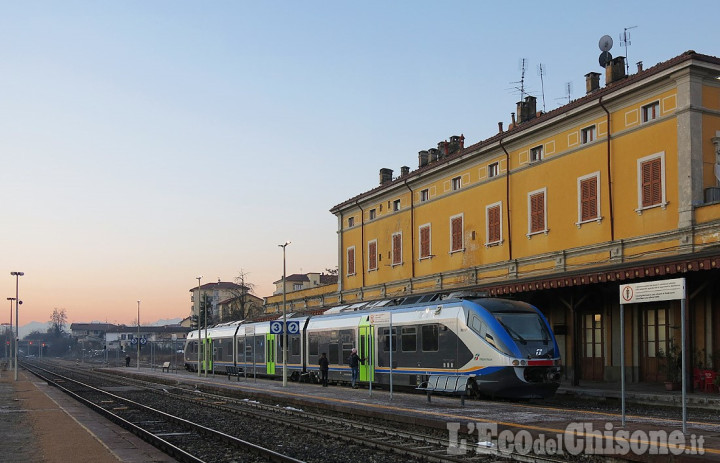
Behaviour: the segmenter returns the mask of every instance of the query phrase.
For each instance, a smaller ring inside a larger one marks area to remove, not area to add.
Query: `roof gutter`
[[[411,210],[410,208],[411,220],[410,234],[411,246],[411,280],[415,277],[414,241],[414,193],[408,184],[407,179],[405,179],[404,183],[406,187],[410,192],[410,202]]]
[[[505,213],[507,224],[508,250],[508,259],[510,262],[513,258],[512,247],[511,220],[510,222],[510,203],[509,199],[510,191],[510,171],[509,154],[503,144],[503,139],[502,136],[499,140],[499,144],[506,156],[506,215]]]
[[[606,113],[607,128],[607,139],[606,143],[607,155],[606,154],[607,162],[607,167],[609,206],[610,236],[610,241],[614,243],[614,224],[612,179],[611,168],[611,126],[610,113],[603,103],[603,95],[601,95],[598,101],[599,104]]]

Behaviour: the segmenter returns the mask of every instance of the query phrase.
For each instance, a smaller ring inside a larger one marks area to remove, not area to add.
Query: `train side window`
[[[348,359],[350,356],[353,345],[352,343],[343,343],[342,346],[342,355],[343,363],[347,363]],[[359,355],[363,354],[360,351]]]
[[[339,362],[339,345],[337,341],[335,342],[331,342],[329,345],[329,363],[332,364],[338,364]]]
[[[390,352],[390,328],[382,328],[383,344],[383,352]],[[392,332],[392,348],[393,352],[397,352],[397,329],[393,327]]]
[[[435,352],[439,350],[439,332],[437,324],[433,324],[429,325],[422,325],[422,351],[427,352]]]
[[[301,355],[300,354],[300,337],[297,335],[291,337],[290,342],[290,355],[297,356]]]
[[[403,327],[401,330],[402,352],[413,352],[417,351],[417,327]]]
[[[309,336],[309,355],[312,356],[318,356],[319,354],[319,335],[318,335],[314,333],[310,333]]]

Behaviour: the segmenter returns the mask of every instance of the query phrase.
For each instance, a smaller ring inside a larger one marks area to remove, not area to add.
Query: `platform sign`
[[[390,321],[390,315],[387,311],[383,313],[378,313],[370,314],[369,316],[369,320],[372,325],[381,324],[389,323]]]
[[[287,324],[287,330],[288,334],[294,335],[299,333],[299,321],[288,321]]]
[[[672,279],[630,284],[620,285],[620,298],[621,304],[639,303],[670,300],[685,299],[685,278],[679,278],[677,279]]]
[[[132,345],[136,345],[138,341],[137,338],[132,338],[130,342],[131,342]]]
[[[283,331],[283,325],[282,321],[272,321],[270,324],[270,333],[273,334],[281,334]]]
[[[140,344],[142,345],[146,345],[147,341],[147,339],[143,337],[144,338],[140,338]]]
[[[283,321],[272,321],[270,324],[270,334],[284,334],[283,325]],[[293,335],[299,333],[299,321],[287,321],[287,333]]]

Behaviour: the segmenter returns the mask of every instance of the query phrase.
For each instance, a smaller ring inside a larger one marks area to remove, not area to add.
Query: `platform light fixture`
[[[283,293],[283,337],[282,335],[283,343],[283,387],[287,387],[287,334],[286,311],[286,248],[292,241],[286,241],[285,243],[278,246],[283,248]]]
[[[14,380],[18,382],[18,351],[19,329],[18,317],[19,315],[18,307],[22,302],[19,298],[19,277],[24,276],[24,272],[15,271],[10,274],[16,277],[16,293],[15,302],[16,300],[15,309],[16,313],[15,314],[16,329],[15,333],[14,366]]]

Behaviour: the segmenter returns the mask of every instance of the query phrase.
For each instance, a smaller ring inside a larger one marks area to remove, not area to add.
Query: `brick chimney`
[[[586,79],[586,94],[589,94],[595,90],[599,89],[600,85],[600,73],[595,72],[591,72],[585,75]]]
[[[519,123],[527,122],[532,119],[536,116],[536,98],[532,96],[528,96],[522,101],[517,103],[517,113],[519,117]]]
[[[429,160],[429,154],[427,150],[423,150],[418,152],[418,165],[420,168],[425,166],[428,164]]]
[[[440,158],[440,154],[438,150],[434,148],[432,148],[428,150],[429,156],[430,156],[429,161],[431,163],[438,161]]]
[[[402,166],[401,169],[401,176],[405,176],[409,174],[410,170],[411,169],[407,166]]]
[[[622,79],[626,77],[625,70],[625,57],[620,56],[613,59],[606,64],[606,85],[613,83]]]
[[[392,180],[393,170],[388,168],[381,168],[379,173],[380,179],[380,185],[391,182]]]

